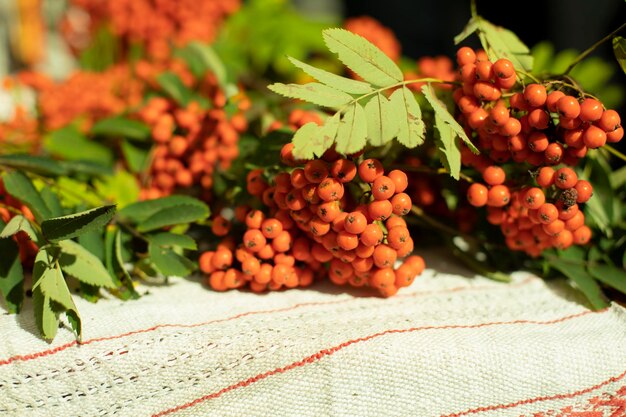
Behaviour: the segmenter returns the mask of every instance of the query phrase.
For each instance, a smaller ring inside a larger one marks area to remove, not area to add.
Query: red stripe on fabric
[[[189,324],[158,324],[148,328],[130,331],[125,333],[109,336],[89,339],[80,343],[73,341],[48,350],[22,355],[16,355],[6,359],[0,360],[0,366],[8,365],[14,362],[31,360],[56,354],[67,349],[77,345],[87,345],[98,342],[114,340],[138,334],[146,333],[163,328],[194,328],[222,322],[225,322],[252,315],[277,313],[284,312],[307,306],[338,304],[363,299],[361,298],[348,298],[348,299],[313,302],[300,303],[287,307],[274,309],[251,311],[221,319],[217,319],[199,323]],[[435,290],[396,295],[394,298],[403,298],[438,293],[456,292],[466,290],[481,290],[495,288],[504,288],[512,286],[518,287],[538,279],[531,276],[520,282],[515,284],[502,284],[502,287],[494,286],[477,286],[473,287],[461,286],[443,290]]]
[[[543,401],[566,399],[589,393],[606,385],[617,382],[626,377],[626,370],[624,372],[616,376],[610,378],[602,382],[590,387],[569,393],[563,394],[557,394],[549,396],[542,396],[518,401],[506,404],[499,404],[479,407],[451,414],[443,415],[440,417],[459,417],[477,413],[507,409]]]
[[[469,325],[452,325],[430,326],[417,327],[405,329],[391,329],[383,331],[363,337],[349,340],[333,347],[321,350],[314,354],[285,366],[268,371],[226,387],[213,393],[204,396],[182,405],[171,408],[153,415],[152,417],[160,417],[192,407],[208,400],[214,399],[228,392],[239,388],[243,388],[274,375],[281,374],[293,369],[298,368],[317,361],[325,357],[330,356],[339,351],[349,346],[359,343],[368,341],[386,335],[408,333],[426,330],[459,329],[472,329],[500,325],[530,324],[539,325],[550,325],[555,324],[590,314],[599,314],[607,311],[609,309],[605,309],[597,312],[591,311],[587,311],[547,321],[523,320],[517,320],[505,322],[492,322]]]

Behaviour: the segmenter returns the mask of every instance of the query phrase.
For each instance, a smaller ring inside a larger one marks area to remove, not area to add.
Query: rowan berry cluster
[[[459,117],[469,130],[476,132],[480,149],[493,161],[501,163],[511,160],[518,163],[526,162],[534,166],[565,164],[573,166],[591,149],[596,149],[606,144],[621,141],[623,134],[619,115],[615,110],[605,109],[598,100],[588,97],[579,100],[577,95],[566,94],[568,87],[561,83],[529,84],[506,99],[501,94],[516,85],[517,75],[512,63],[506,59],[500,59],[492,63],[483,51],[475,51],[468,47],[462,47],[457,52],[457,62],[459,66],[459,79],[463,86],[454,91],[454,99],[461,113]],[[479,163],[489,163],[483,158]]]
[[[138,117],[152,129],[152,138],[155,143],[151,168],[150,183],[142,192],[142,199],[152,199],[171,194],[176,189],[196,186],[200,188],[202,197],[207,200],[211,197],[210,191],[213,185],[213,175],[216,169],[228,169],[232,162],[239,154],[238,142],[240,133],[247,129],[247,120],[244,113],[249,107],[250,101],[242,94],[232,99],[234,111],[226,111],[227,100],[222,90],[218,87],[214,77],[210,74],[199,89],[211,102],[211,109],[201,108],[198,102],[192,101],[186,106],[182,106],[171,100],[161,97],[152,98],[138,113]]]
[[[40,136],[37,120],[22,106],[15,106],[14,114],[6,121],[0,122],[0,147],[5,147],[5,149],[15,149],[24,152],[35,152],[38,148]]]
[[[20,214],[33,223],[35,220],[31,211],[28,207],[6,192],[2,179],[0,179],[0,221],[7,223],[18,214]],[[25,266],[32,267],[38,248],[34,241],[33,242],[25,232],[21,231],[10,237],[18,244],[21,263]]]
[[[402,171],[392,170],[386,176],[382,165],[377,159],[366,159],[357,166],[351,159],[342,158],[333,151],[327,152],[322,159],[295,161],[291,152],[292,144],[287,144],[281,153],[282,161],[292,168],[274,175],[268,182],[262,169],[250,171],[247,177],[247,192],[261,200],[264,211],[239,209],[234,218],[243,218],[245,229],[240,245],[233,248],[223,247],[201,254],[200,268],[209,275],[208,282],[215,289],[237,288],[248,283],[253,291],[260,291],[311,285],[315,276],[327,275],[336,285],[367,286],[375,288],[384,296],[391,296],[401,288],[409,285],[424,269],[423,259],[416,255],[409,256],[413,250],[414,243],[403,217],[411,210],[411,199],[404,191],[407,187],[407,175]],[[214,226],[213,233],[220,235],[227,234],[231,224],[225,219],[218,218],[219,226]],[[403,258],[404,262],[396,269],[397,261]],[[238,280],[233,281],[230,275],[237,276]]]
[[[110,25],[114,33],[121,38],[124,45],[135,43],[143,44],[153,58],[165,58],[169,56],[171,42],[178,46],[193,41],[211,42],[215,38],[224,19],[239,9],[241,0],[180,0],[175,2],[146,0],[72,0],[71,4],[76,7],[70,8],[63,21],[61,28],[68,43],[74,50],[81,50],[88,44],[93,33],[104,25]],[[83,16],[86,12],[88,17]]]
[[[505,99],[502,93],[516,86],[517,75],[512,63],[504,58],[491,63],[484,52],[462,47],[456,52],[461,86],[452,94],[461,113],[458,118],[481,151],[481,155],[473,155],[466,146],[462,147],[462,163],[480,173],[483,182],[472,182],[467,191],[467,199],[473,207],[487,206],[487,219],[491,224],[499,225],[510,250],[521,250],[532,256],[539,256],[543,250],[550,248],[566,249],[573,244],[584,245],[591,239],[591,229],[584,224],[585,217],[578,205],[584,203],[591,197],[593,189],[589,182],[579,178],[572,167],[592,149],[620,141],[623,135],[619,114],[613,110],[604,108],[601,102],[593,98],[567,94],[571,88],[559,82],[533,83],[509,93]],[[508,179],[505,168],[513,174],[515,181]],[[534,175],[528,175],[529,167]]]
[[[101,72],[77,71],[61,82],[55,82],[42,73],[32,72],[25,72],[18,75],[20,83],[35,89],[38,95],[37,100],[38,110],[45,129],[52,130],[61,128],[77,120],[81,121],[81,129],[87,131],[95,121],[123,112],[128,108],[138,105],[143,100],[144,84],[133,75],[132,68],[126,64],[119,64]]]

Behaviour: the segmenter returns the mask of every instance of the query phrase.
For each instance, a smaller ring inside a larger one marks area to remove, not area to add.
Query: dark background
[[[522,41],[531,47],[542,40],[550,40],[558,50],[572,48],[582,51],[618,27],[626,21],[626,3],[622,0],[551,0],[547,1],[531,0],[512,2],[488,0],[476,0],[478,14],[495,24],[510,29],[520,37]],[[374,17],[394,31],[401,42],[405,55],[415,58],[426,55],[437,55],[442,54],[453,56],[456,49],[453,43],[454,36],[460,32],[470,18],[470,2],[466,0],[437,0],[433,1],[395,0],[343,0],[345,17],[368,15]],[[597,52],[604,54],[611,52],[610,43]]]

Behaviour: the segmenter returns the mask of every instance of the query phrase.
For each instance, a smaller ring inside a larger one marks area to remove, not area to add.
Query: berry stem
[[[626,155],[613,147],[609,145],[604,145],[603,148],[605,149],[609,152],[623,161],[625,161],[626,163]]]
[[[429,225],[448,234],[452,236],[461,236],[467,240],[478,241],[475,237],[461,232],[439,221],[425,213],[419,206],[413,205],[411,209],[412,213]]]
[[[618,33],[626,27],[626,22],[618,28],[601,39],[586,50],[579,54],[576,58],[567,68],[562,75],[567,75],[573,68],[583,60],[590,54],[600,45],[605,42],[609,40]]]
[[[452,81],[447,81],[440,79],[436,78],[426,77],[427,78],[422,78],[407,80],[400,82],[387,86],[379,88],[355,98],[338,111],[338,113],[343,113],[346,109],[364,99],[371,96],[382,93],[383,91],[405,86],[408,85],[418,83],[428,83],[445,84],[449,84],[454,85],[459,83]]]

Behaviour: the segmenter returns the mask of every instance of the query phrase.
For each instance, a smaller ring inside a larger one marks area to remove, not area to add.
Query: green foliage
[[[11,239],[1,238],[0,241],[0,268],[0,293],[3,297],[10,313],[16,313],[20,311],[24,296],[23,283],[24,279],[24,275],[18,248],[17,243]],[[0,227],[5,228],[5,224],[0,218]]]
[[[139,121],[130,119],[120,116],[115,116],[109,118],[103,119],[95,123],[90,130],[91,135],[110,137],[120,137],[138,141],[144,141],[149,140],[150,134],[150,127]]]
[[[0,233],[0,239],[10,237],[20,232],[24,232],[28,235],[30,239],[36,242],[40,242],[41,238],[28,219],[21,215],[15,215],[4,227]]]
[[[394,92],[390,98],[390,108],[384,120],[381,117],[381,122],[386,124],[387,135],[381,135],[381,145],[389,141],[389,133],[394,132],[393,136],[395,136],[394,125],[398,125],[397,137],[399,142],[408,148],[412,148],[423,144],[425,139],[425,125],[422,119],[422,115],[420,107],[415,98],[414,94],[406,87],[402,87]]]
[[[598,97],[607,108],[616,108],[623,102],[626,91],[622,84],[611,82],[617,70],[615,63],[606,61],[596,56],[590,56],[581,61],[571,70],[570,74],[583,90]],[[533,74],[542,77],[549,77],[553,74],[561,74],[579,57],[579,51],[572,49],[567,49],[556,52],[553,45],[547,40],[534,45],[531,51],[535,59]]]
[[[103,228],[112,218],[116,210],[116,205],[108,205],[61,217],[44,220],[41,224],[42,233],[47,240],[51,242],[56,242],[78,236],[83,233]]]
[[[477,33],[483,48],[487,53],[491,61],[494,62],[500,58],[505,58],[511,61],[516,68],[529,72],[533,69],[533,57],[528,47],[511,31],[499,26],[493,24],[480,16],[473,16],[461,33],[454,38],[456,46],[473,33]]]
[[[0,155],[0,166],[16,169],[43,175],[55,176],[68,174],[68,169],[61,163],[45,157],[26,154],[8,154],[6,155]]]
[[[63,272],[74,277],[80,281],[90,285],[107,288],[115,288],[116,286],[108,272],[99,258],[90,252],[80,244],[71,240],[63,240],[58,243],[60,250],[58,261],[59,265]]]
[[[85,161],[89,161],[108,166],[112,165],[114,156],[112,150],[108,147],[95,141],[89,139],[74,126],[70,125],[61,129],[53,131],[44,138],[44,146],[45,150],[55,157],[67,160]]]
[[[364,38],[344,29],[336,28],[331,28],[323,31],[323,38],[329,50],[337,54],[339,59],[342,63],[364,79],[367,82],[379,87],[387,87],[402,82],[404,78],[402,71],[394,62],[377,47]]]
[[[620,36],[615,36],[612,41],[614,54],[623,72],[626,73],[626,39]]]
[[[35,187],[30,179],[21,171],[11,171],[5,173],[2,178],[7,192],[27,206],[33,214],[36,220],[40,222],[50,217],[51,214],[49,209],[39,192]]]
[[[314,21],[299,14],[288,0],[249,0],[244,3],[239,11],[227,19],[213,48],[226,67],[227,78],[231,81],[248,76],[252,78],[277,76],[281,79],[293,80],[296,74],[287,56],[293,57],[299,60],[309,60],[312,56],[320,57],[327,53],[320,32],[330,24],[334,24],[335,20]]]
[[[77,335],[79,341],[82,333],[81,320],[64,277],[58,261],[59,251],[57,246],[42,246],[36,257],[33,272],[33,297],[35,314],[41,333],[45,339],[54,339],[58,328],[59,314],[65,312]]]
[[[182,106],[187,106],[189,103],[193,95],[192,91],[184,85],[181,79],[174,72],[165,72],[157,75],[157,82],[166,95]]]
[[[175,195],[158,199],[136,202],[125,207],[119,211],[119,216],[128,220],[134,223],[140,224],[149,221],[151,223],[155,220],[150,219],[167,209],[167,213],[175,213],[176,210],[182,211],[184,209],[192,207],[193,213],[199,213],[205,217],[209,215],[209,210],[206,204],[190,196]],[[186,221],[182,221],[178,223],[186,223]]]
[[[380,147],[389,143],[395,138],[408,149],[423,144],[427,135],[420,106],[413,92],[407,88],[406,84],[423,80],[404,81],[402,70],[377,47],[362,37],[342,29],[332,28],[323,31],[323,37],[329,49],[352,71],[360,76],[363,81],[345,78],[290,58],[295,65],[320,82],[300,85],[276,83],[269,86],[272,91],[287,97],[300,99],[320,106],[337,109],[333,115],[326,118],[322,127],[310,122],[301,127],[293,137],[293,155],[298,158],[307,158],[319,157],[334,144],[337,151],[344,154],[357,153],[367,146]],[[421,90],[437,114],[476,152],[476,149],[453,116],[430,88]],[[451,152],[458,148],[447,147],[444,156]]]

